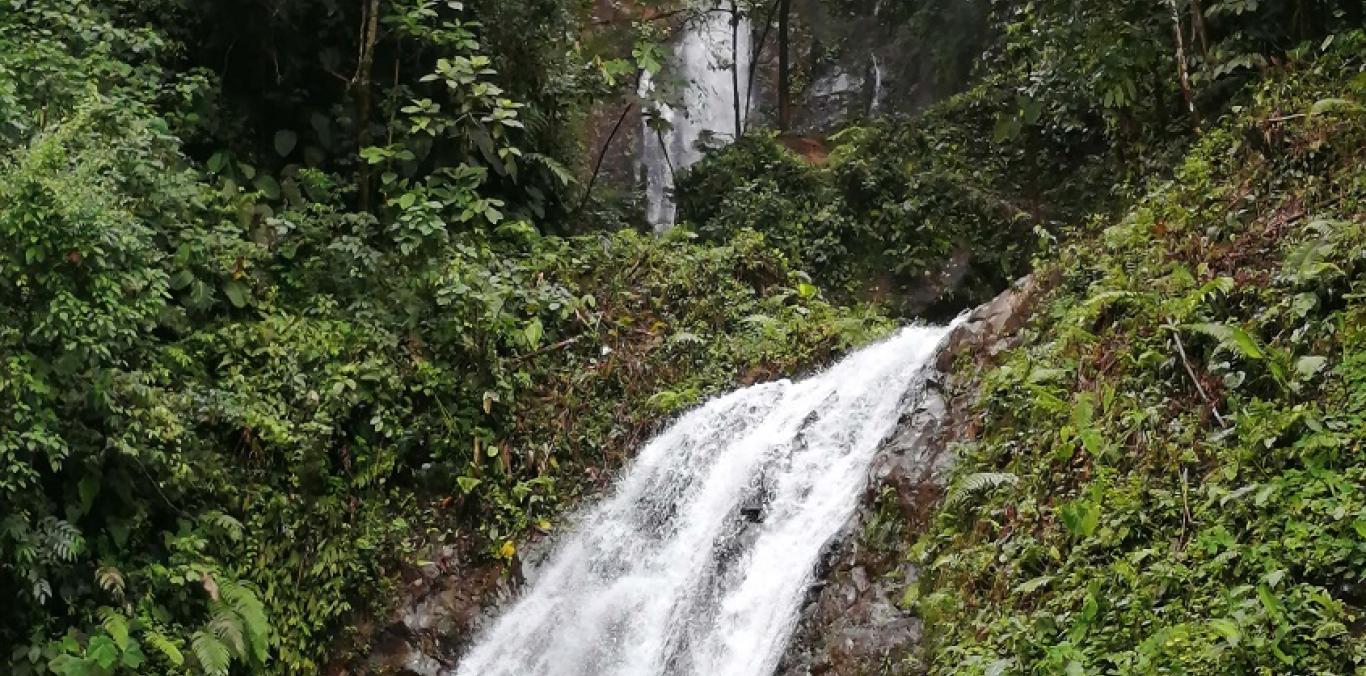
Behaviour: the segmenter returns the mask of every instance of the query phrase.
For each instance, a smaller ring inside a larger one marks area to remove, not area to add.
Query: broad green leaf
[[[524,337],[528,346],[534,349],[539,346],[544,334],[544,328],[539,318],[534,318],[526,324],[523,330]]]
[[[1209,627],[1227,640],[1230,645],[1237,646],[1242,638],[1242,632],[1238,624],[1234,620],[1223,618],[1208,621]]]
[[[102,635],[98,635],[91,638],[86,653],[88,660],[92,661],[104,670],[110,670],[119,662],[120,650],[111,637]]]
[[[1311,378],[1320,372],[1325,366],[1327,362],[1327,358],[1322,356],[1315,356],[1311,355],[1300,357],[1295,364],[1295,370],[1297,375],[1302,379],[1307,379]]]
[[[1316,101],[1312,106],[1309,113],[1312,117],[1332,112],[1358,112],[1363,109],[1362,105],[1351,100],[1340,98],[1327,98]]]
[[[1265,355],[1255,339],[1241,328],[1219,323],[1198,323],[1184,326],[1188,329],[1218,339],[1220,346],[1250,359],[1259,360],[1265,359]]]
[[[238,280],[229,280],[223,284],[223,291],[233,306],[237,308],[243,308],[248,304],[249,296],[249,292],[246,286]]]
[[[273,200],[278,199],[281,195],[281,189],[279,183],[271,176],[267,174],[259,174],[253,180],[253,185],[265,198]]]
[[[179,290],[188,286],[193,282],[195,278],[192,272],[188,270],[181,270],[171,277],[169,284],[172,289]]]
[[[286,157],[293,151],[297,144],[298,140],[297,134],[291,130],[283,129],[276,132],[274,136],[274,148],[281,157]]]
[[[1018,585],[1014,588],[1013,592],[1023,595],[1027,595],[1044,587],[1054,580],[1054,576],[1044,575],[1032,579]]]

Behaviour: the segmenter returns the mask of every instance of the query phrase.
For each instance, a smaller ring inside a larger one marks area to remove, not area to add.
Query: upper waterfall
[[[675,173],[695,163],[702,157],[695,144],[707,132],[721,139],[734,139],[738,128],[743,129],[749,106],[749,77],[752,45],[750,20],[742,15],[733,17],[729,10],[713,9],[687,21],[675,43],[673,57],[665,64],[662,77],[679,81],[678,107],[660,101],[655,112],[671,129],[657,132],[649,127],[648,118],[644,121],[641,166],[646,192],[647,220],[660,232],[675,223],[676,207],[672,195]],[[640,83],[640,95],[648,100],[655,94],[660,81],[646,73]]]
[[[454,672],[459,676],[650,676],[660,675],[759,676],[772,673],[792,632],[823,547],[849,519],[866,484],[869,464],[904,409],[923,393],[925,369],[946,333],[946,328],[912,327],[850,356],[823,373],[798,382],[782,381],[748,387],[715,399],[689,413],[644,447],[607,497],[583,513],[561,538],[525,595],[485,631]]]

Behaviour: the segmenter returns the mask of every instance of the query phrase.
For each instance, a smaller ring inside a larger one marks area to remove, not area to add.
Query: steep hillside
[[[1103,219],[1065,231],[1041,257],[1035,275],[1049,291],[1020,336],[1021,345],[984,362],[966,357],[957,367],[960,377],[978,384],[961,436],[961,464],[938,518],[905,554],[921,568],[921,582],[908,588],[903,603],[925,619],[927,645],[902,667],[944,674],[1063,673],[1359,673],[1366,665],[1366,448],[1366,294],[1366,35],[1339,36],[1327,55],[1310,65],[1273,72],[1245,102],[1206,130],[1170,180],[1158,183],[1121,221]]]

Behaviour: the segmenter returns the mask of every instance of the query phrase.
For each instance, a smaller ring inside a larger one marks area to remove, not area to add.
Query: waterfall
[[[679,81],[678,106],[660,102],[656,113],[673,127],[660,136],[644,122],[641,163],[646,193],[646,216],[657,232],[667,230],[676,220],[676,207],[672,198],[673,174],[693,164],[702,157],[695,144],[707,131],[719,139],[733,139],[735,135],[735,87],[732,78],[732,66],[738,71],[741,127],[748,107],[748,77],[752,45],[750,20],[742,15],[737,28],[738,39],[732,51],[731,13],[718,7],[689,20],[684,26],[674,46],[673,57],[665,65],[662,76]],[[640,95],[648,100],[660,84],[648,72],[641,78]]]
[[[881,443],[895,429],[900,413],[922,395],[927,366],[948,329],[911,326],[887,340],[855,353],[824,372],[799,382],[782,381],[745,388],[713,400],[687,414],[643,448],[606,498],[581,514],[563,535],[524,596],[484,631],[453,673],[459,676],[764,676],[773,673],[791,635],[823,547],[850,519],[866,485],[868,468]]]
[[[872,97],[869,108],[869,115],[872,116],[879,112],[883,95],[883,79],[881,65],[875,52],[871,54],[871,65],[873,85]]]

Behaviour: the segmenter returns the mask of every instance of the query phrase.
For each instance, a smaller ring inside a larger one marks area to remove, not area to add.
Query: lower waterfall
[[[869,464],[907,406],[922,395],[928,366],[948,328],[908,327],[884,341],[858,351],[822,373],[798,382],[784,380],[745,388],[717,398],[687,414],[645,446],[601,502],[583,511],[563,535],[523,596],[486,628],[453,673],[459,676],[765,676],[775,670],[790,636],[822,550],[852,516],[866,483]]]

